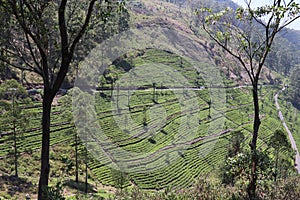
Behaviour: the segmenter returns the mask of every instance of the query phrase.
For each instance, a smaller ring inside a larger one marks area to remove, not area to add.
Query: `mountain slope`
[[[209,55],[208,57],[217,65],[225,78],[231,80],[240,85],[250,84],[250,81],[246,73],[236,61],[229,56],[212,41],[201,28],[201,24],[197,23],[196,15],[194,12],[195,8],[202,6],[213,6],[217,4],[214,8],[220,10],[232,4],[236,8],[236,4],[225,1],[220,2],[212,1],[201,1],[201,6],[199,3],[195,4],[185,1],[170,1],[177,3],[182,6],[158,0],[156,1],[143,0],[138,4],[129,4],[129,8],[132,10],[132,21],[131,26],[136,27],[142,27],[151,24],[155,24],[156,26],[167,27],[175,31],[179,30],[184,32],[184,34],[191,35],[196,38],[194,43],[200,43]],[[262,73],[261,78],[261,84],[269,84],[280,83],[281,76],[274,71],[267,68],[265,68]],[[190,5],[198,7],[190,7]],[[182,2],[186,3],[181,4]]]
[[[192,186],[197,179],[203,177],[209,177],[214,180],[219,180],[220,168],[225,163],[230,147],[234,133],[239,133],[243,135],[243,139],[240,143],[239,149],[248,149],[248,144],[251,138],[253,115],[251,97],[251,88],[247,87],[249,80],[239,65],[222,51],[197,27],[193,27],[193,16],[189,7],[179,6],[165,2],[154,0],[144,0],[131,3],[127,6],[131,9],[131,28],[142,29],[146,27],[171,29],[187,38],[193,38],[199,51],[199,64],[204,68],[212,66],[221,71],[221,77],[224,83],[225,88],[218,88],[206,83],[207,77],[197,71],[189,61],[175,52],[171,52],[164,49],[152,48],[127,52],[112,62],[98,84],[98,89],[95,93],[95,111],[97,115],[96,120],[103,131],[103,135],[95,135],[92,145],[98,144],[119,161],[125,161],[117,163],[121,169],[125,166],[131,169],[123,171],[112,169],[110,163],[100,153],[96,154],[90,153],[88,162],[89,172],[89,179],[93,185],[99,182],[119,188],[134,186],[143,189],[183,188]],[[62,110],[67,108],[71,110],[71,102],[67,105],[54,105],[52,114],[53,124],[51,128],[52,145],[58,145],[68,146],[67,153],[61,150],[53,151],[51,159],[54,171],[50,172],[53,180],[71,184],[70,179],[74,179],[74,155],[74,137],[74,127],[67,122]],[[280,89],[275,86],[261,86],[260,93],[262,103],[262,123],[258,145],[261,149],[272,153],[273,149],[269,145],[269,140],[275,129],[281,127],[281,123],[278,118],[273,96]],[[20,150],[36,157],[36,153],[29,152],[40,148],[39,119],[34,118],[31,125],[23,136],[19,144]],[[1,135],[0,157],[7,160],[11,147],[11,132]],[[265,68],[261,82],[267,84],[279,83],[282,77],[275,72]],[[180,78],[188,80],[187,87],[179,86],[172,82],[163,82],[173,74],[181,74]],[[128,84],[121,84],[123,80],[130,79],[129,75],[138,75],[131,81],[142,85],[132,92]],[[84,177],[84,151],[83,142],[80,146],[80,178]],[[285,169],[287,174],[293,166],[293,161],[286,150],[281,155],[288,157],[287,164],[290,168]],[[20,174],[30,177],[35,168],[21,168]],[[218,107],[211,96],[217,97],[220,93],[225,94],[218,103],[222,103],[222,107]],[[1,170],[8,174],[14,173],[8,162]],[[69,173],[64,177],[60,177],[59,173],[61,168],[65,170],[70,167]],[[294,129],[300,126],[298,118],[299,112],[295,111],[293,119],[297,120]],[[41,104],[34,108],[27,108],[39,113]],[[37,178],[33,177],[29,180],[36,184]],[[186,97],[186,101],[180,101],[180,96]],[[144,69],[143,73],[138,74],[138,69]],[[26,157],[26,162],[30,163],[30,156]],[[146,71],[144,66],[151,66]],[[116,149],[125,150],[120,153]],[[154,134],[150,130],[157,130]],[[224,124],[220,122],[224,118]],[[102,136],[107,137],[104,141]],[[143,80],[138,79],[139,75]],[[190,133],[195,130],[194,134]]]

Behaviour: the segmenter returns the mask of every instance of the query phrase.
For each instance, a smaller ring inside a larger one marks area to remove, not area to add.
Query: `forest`
[[[245,0],[242,6],[230,0],[90,0],[86,1],[68,0],[0,0],[0,195],[0,199],[78,200],[91,199],[121,200],[201,200],[236,199],[263,200],[300,199],[300,99],[300,30],[291,29],[289,25],[300,22],[300,2],[296,0],[272,0],[266,5],[255,7],[252,1]]]

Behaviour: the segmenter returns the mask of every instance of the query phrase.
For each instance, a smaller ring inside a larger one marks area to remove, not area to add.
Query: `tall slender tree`
[[[28,103],[28,99],[20,98],[26,96],[26,89],[15,80],[7,80],[1,85],[0,90],[0,110],[1,114],[0,125],[0,132],[5,131],[12,132],[13,148],[14,165],[15,175],[17,177],[19,176],[18,169],[19,146],[20,136],[25,130],[29,123],[29,119],[33,113],[27,111],[26,113],[22,113],[22,110],[19,104],[20,102],[24,103]],[[6,103],[6,101],[1,101],[1,98],[11,99],[11,103]]]
[[[246,8],[239,7],[238,9],[234,10],[227,8],[221,12],[213,13],[211,9],[205,8],[198,13],[204,23],[202,27],[210,37],[212,39],[224,50],[240,63],[240,64],[247,74],[252,84],[252,93],[254,109],[254,118],[252,139],[250,143],[251,153],[251,160],[252,166],[250,179],[247,191],[250,199],[256,199],[257,174],[257,166],[258,162],[257,149],[257,142],[259,133],[259,129],[261,122],[260,117],[260,113],[258,87],[260,76],[264,66],[267,57],[272,47],[274,41],[279,32],[286,28],[287,26],[300,17],[300,5],[293,0],[275,0],[271,1],[270,5],[266,5],[261,7],[253,8],[250,0],[245,0]]]
[[[86,32],[91,29],[92,25],[95,25],[95,21],[99,20],[96,15],[100,14],[103,18],[107,18],[112,11],[123,2],[114,0],[91,0],[87,1],[61,0],[56,1],[50,0],[41,1],[37,0],[0,0],[0,5],[1,15],[9,15],[10,25],[6,26],[11,34],[7,37],[0,35],[1,41],[1,51],[6,57],[1,56],[1,60],[12,67],[36,73],[42,78],[43,89],[42,134],[41,165],[38,193],[38,199],[48,199],[46,191],[48,187],[49,173],[50,169],[49,158],[50,132],[50,115],[52,102],[56,94],[60,88],[69,70],[78,46],[82,46],[84,42]],[[7,22],[0,22],[4,24],[7,25]]]

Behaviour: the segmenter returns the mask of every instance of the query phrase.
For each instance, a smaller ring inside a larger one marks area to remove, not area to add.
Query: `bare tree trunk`
[[[156,103],[156,83],[153,83],[153,102]]]
[[[258,91],[258,87],[257,80],[253,85],[253,91],[252,89],[253,94],[254,110],[254,118],[253,131],[253,135],[252,140],[250,144],[251,150],[251,162],[252,166],[251,169],[251,173],[250,182],[248,186],[248,192],[247,190],[250,199],[253,200],[257,199],[256,198],[257,177],[257,166],[258,162],[257,149],[257,141],[259,128],[261,123],[259,115],[259,106]]]
[[[79,172],[78,167],[78,138],[76,130],[75,131],[75,159],[76,165],[75,174],[76,172],[75,177],[76,175],[75,180],[75,181],[78,185],[78,170]]]
[[[14,118],[13,126],[14,142],[14,158],[15,172],[15,176],[18,177],[18,157],[17,152],[18,154],[17,149],[17,142],[16,127],[16,122]]]
[[[114,84],[112,79],[110,91],[111,95],[110,93],[111,97],[111,100],[113,100],[113,92]]]
[[[85,156],[85,171],[86,169],[85,173],[86,177],[85,175],[85,192],[87,195],[88,191],[88,165],[87,161],[88,163],[87,156],[87,147],[86,145]]]
[[[276,150],[276,155],[275,166],[274,179],[275,185],[277,180],[278,167],[279,153],[279,146]]]
[[[38,200],[48,200],[47,194],[46,191],[48,186],[49,174],[50,170],[49,157],[50,137],[50,118],[52,98],[49,91],[45,90],[44,91],[43,106],[42,127],[42,140],[41,161],[41,166],[39,183],[38,192]]]

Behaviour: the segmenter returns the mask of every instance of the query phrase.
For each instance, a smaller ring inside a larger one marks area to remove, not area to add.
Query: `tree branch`
[[[278,33],[279,32],[283,29],[287,27],[289,25],[296,20],[300,18],[300,15],[287,22],[278,29]]]
[[[20,8],[22,9],[18,10],[15,0],[13,2],[12,0],[11,6],[13,13],[17,20],[24,32],[28,34],[32,39],[37,46],[42,57],[47,59],[47,57],[40,43],[36,37],[30,30],[27,26],[25,22],[24,12],[21,5]],[[20,18],[19,13],[21,13],[21,17]]]
[[[241,57],[240,55],[237,55],[233,52],[226,46],[223,44],[216,38],[211,34],[209,30],[206,29],[205,25],[203,25],[203,28],[207,34],[208,34],[211,39],[212,39],[220,46],[226,51],[240,62],[247,73],[250,79],[252,84],[254,83],[254,77],[252,77],[250,72],[245,63]]]
[[[39,74],[43,77],[45,84],[49,84],[48,70],[47,63],[47,57],[45,52],[42,46],[37,38],[26,24],[25,20],[24,11],[22,7],[22,5],[20,5],[20,9],[19,10],[15,0],[11,1],[9,1],[12,12],[16,19],[18,23],[21,27],[25,34],[29,35],[30,37],[34,42],[38,48],[40,54],[42,59],[43,65],[43,74]],[[21,16],[19,14],[20,12]]]
[[[67,29],[66,27],[65,12],[67,1],[68,0],[62,0],[61,3],[59,10],[59,27],[61,36],[62,48],[62,57],[61,66],[56,78],[56,79],[53,84],[53,90],[54,94],[53,95],[57,92],[67,73],[69,68],[70,63],[73,57],[76,46],[77,45],[84,34],[88,26],[90,19],[92,15],[94,5],[96,1],[97,0],[92,0],[89,4],[88,10],[86,16],[85,21],[83,25],[72,43],[69,50],[68,37]]]
[[[24,70],[37,73],[37,74],[41,75],[41,73],[39,71],[38,72],[36,68],[28,68],[21,66],[15,64],[10,62],[7,60],[1,57],[0,56],[0,60],[5,63],[15,68],[22,70]]]
[[[25,33],[26,40],[28,45],[28,47],[30,51],[31,57],[32,57],[34,62],[36,65],[38,69],[42,71],[42,69],[40,65],[37,60],[33,51],[33,49],[31,45],[31,42],[30,41],[27,33]]]
[[[62,0],[60,5],[58,13],[59,19],[59,27],[61,39],[61,48],[62,58],[63,60],[67,58],[68,58],[69,54],[69,50],[68,37],[67,29],[65,21],[65,12],[67,1],[68,0]]]
[[[74,51],[76,47],[76,46],[82,37],[86,30],[89,23],[90,19],[92,15],[93,8],[96,1],[97,0],[92,0],[89,5],[89,6],[85,20],[85,21],[81,29],[78,34],[75,38],[70,48],[70,54],[73,56]]]

